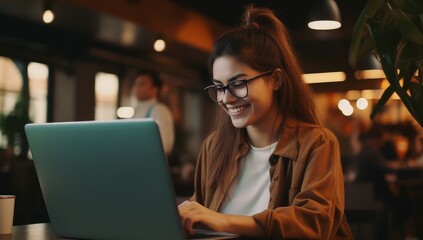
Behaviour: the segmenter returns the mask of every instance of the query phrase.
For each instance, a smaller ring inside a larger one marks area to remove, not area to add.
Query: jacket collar
[[[296,159],[298,156],[298,137],[299,121],[292,119],[287,119],[284,124],[280,132],[278,143],[272,155],[276,155],[280,157],[285,157],[291,159]],[[241,156],[245,155],[248,151],[250,147],[246,134],[239,148],[241,150],[240,155]]]
[[[296,159],[298,156],[298,136],[299,122],[295,120],[291,119],[287,119],[281,131],[278,143],[273,154],[291,159]]]

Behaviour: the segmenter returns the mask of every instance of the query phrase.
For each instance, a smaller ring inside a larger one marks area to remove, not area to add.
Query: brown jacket
[[[279,239],[352,239],[351,231],[344,213],[344,184],[338,142],[335,136],[328,130],[320,126],[294,121],[288,121],[282,131],[276,148],[269,160],[271,166],[269,174],[271,179],[270,190],[270,198],[268,209],[253,216],[254,220],[264,229],[265,234],[262,238]],[[204,141],[197,164],[195,183],[195,191],[192,199],[212,210],[218,211],[225,197],[221,188],[212,189],[207,174],[211,160],[210,151],[213,141],[220,141],[214,138],[212,134]],[[240,146],[236,161],[240,160],[249,151],[249,144],[245,142]],[[237,175],[238,165],[232,165],[229,178],[232,182]]]

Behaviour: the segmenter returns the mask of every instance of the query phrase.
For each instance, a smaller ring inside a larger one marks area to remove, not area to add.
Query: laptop
[[[128,120],[68,122],[37,124],[27,124],[25,128],[30,148],[46,205],[50,220],[50,224],[55,234],[61,237],[70,238],[93,239],[186,239],[180,220],[172,180],[156,122],[151,119],[132,119]],[[213,233],[209,239],[226,239],[235,237],[234,235]]]

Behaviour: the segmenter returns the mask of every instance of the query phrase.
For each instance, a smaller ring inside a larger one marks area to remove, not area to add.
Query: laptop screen
[[[172,181],[163,149],[157,124],[151,119],[100,121],[51,123],[41,124],[28,124],[25,128],[34,162],[53,229],[58,236],[75,238],[102,239],[185,239],[178,214]]]

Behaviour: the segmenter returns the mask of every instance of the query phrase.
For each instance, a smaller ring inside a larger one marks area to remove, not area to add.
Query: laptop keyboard
[[[193,240],[194,239],[235,239],[239,238],[239,236],[235,234],[223,232],[219,232],[206,230],[200,229],[194,229],[194,234],[189,236],[187,236],[187,239]]]

